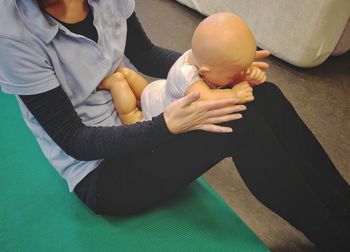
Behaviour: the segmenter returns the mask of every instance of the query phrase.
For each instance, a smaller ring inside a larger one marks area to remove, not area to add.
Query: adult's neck
[[[88,13],[88,7],[86,1],[87,0],[54,0],[44,1],[38,0],[39,5],[41,9],[45,11],[57,19],[65,23],[71,24],[79,22],[85,19]]]

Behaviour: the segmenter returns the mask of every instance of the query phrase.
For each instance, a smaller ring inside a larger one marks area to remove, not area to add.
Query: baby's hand
[[[234,97],[239,99],[240,101],[239,103],[241,104],[252,101],[254,100],[253,91],[252,93],[253,89],[252,88],[247,81],[245,81],[233,86],[232,90]]]
[[[253,66],[250,66],[245,72],[245,79],[251,86],[255,86],[261,84],[266,81],[267,77],[266,78],[266,73],[257,67]]]

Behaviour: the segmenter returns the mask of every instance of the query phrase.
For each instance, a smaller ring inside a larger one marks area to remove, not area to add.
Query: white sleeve
[[[202,80],[201,79],[195,66],[187,64],[186,64],[180,67],[180,69],[176,69],[171,75],[171,77],[170,76],[170,72],[168,77],[172,79],[167,82],[167,88],[169,93],[174,99],[178,99],[184,96],[185,93],[188,87],[192,84],[200,80]]]

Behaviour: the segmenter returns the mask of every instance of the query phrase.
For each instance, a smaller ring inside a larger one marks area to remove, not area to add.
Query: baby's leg
[[[136,98],[128,83],[124,77],[122,73],[116,72],[110,76],[106,78],[100,83],[99,88],[110,90],[113,100],[114,105],[118,114],[120,118],[124,124],[132,124],[140,121],[144,118],[142,114],[137,107],[137,103]]]
[[[136,97],[137,100],[140,100],[141,94],[144,89],[147,85],[148,83],[146,79],[145,79],[139,74],[133,70],[129,68],[125,67],[119,67],[116,72],[122,73],[123,75],[130,87]]]

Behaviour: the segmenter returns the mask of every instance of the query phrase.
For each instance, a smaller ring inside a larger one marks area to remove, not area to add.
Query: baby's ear
[[[210,68],[207,66],[202,66],[203,67],[200,67],[198,72],[200,73],[198,74],[202,76],[205,75],[210,72]]]

